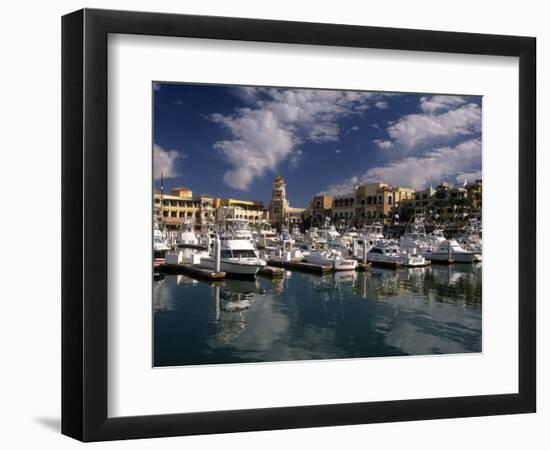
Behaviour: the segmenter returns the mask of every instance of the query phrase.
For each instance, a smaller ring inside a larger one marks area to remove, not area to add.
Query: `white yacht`
[[[195,248],[199,246],[198,239],[194,231],[194,223],[187,221],[182,221],[179,229],[176,235],[175,244],[179,247]]]
[[[255,276],[261,267],[266,266],[266,261],[260,258],[252,240],[239,238],[230,237],[220,239],[220,270],[228,274],[246,276]],[[200,262],[201,266],[215,271],[215,245],[214,243],[212,251],[208,256],[201,257]]]
[[[481,253],[482,250],[481,226],[478,219],[472,218],[474,219],[469,219],[468,224],[463,230],[463,232],[456,239],[458,243],[468,250]]]
[[[237,239],[242,239],[253,240],[252,232],[246,219],[229,218],[231,219],[225,219],[224,222],[225,230],[233,237]]]
[[[432,248],[432,250],[425,253],[424,256],[432,261],[447,262],[472,263],[481,262],[482,257],[480,252],[468,250],[464,248],[454,239],[442,241],[437,247]]]
[[[383,265],[395,267],[421,267],[429,264],[423,256],[414,252],[410,253],[401,250],[396,244],[380,241],[373,246],[369,251],[367,255],[367,261],[375,265]]]
[[[305,257],[306,262],[319,265],[330,266],[336,271],[349,270],[355,270],[357,266],[357,261],[355,260],[345,258],[341,253],[335,250],[311,250]]]
[[[431,242],[426,233],[423,216],[415,216],[412,221],[408,225],[406,231],[400,239],[399,244],[402,250],[410,253],[415,252],[419,254],[422,254],[430,249]]]
[[[166,263],[166,254],[170,249],[166,242],[165,237],[158,223],[155,219],[153,230],[153,264],[155,268]]]

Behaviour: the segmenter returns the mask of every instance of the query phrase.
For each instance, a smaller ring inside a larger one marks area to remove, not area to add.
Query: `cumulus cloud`
[[[388,126],[387,131],[389,135],[395,143],[406,149],[411,149],[416,146],[428,143],[433,140],[455,138],[453,137],[472,135],[481,131],[481,108],[474,103],[470,103],[457,108],[449,110],[440,114],[429,114],[423,113],[406,115]]]
[[[381,166],[371,168],[366,173],[359,177],[355,176],[329,187],[326,191],[333,194],[349,192],[358,184],[366,183],[383,182],[396,186],[412,187],[418,189],[437,184],[443,180],[451,182],[463,183],[466,178],[470,181],[481,178],[481,141],[477,139],[472,139],[450,147],[443,147],[425,153],[420,156],[412,156]]]
[[[466,100],[462,97],[458,96],[444,95],[434,95],[436,96],[425,97],[421,97],[420,102],[420,107],[423,112],[428,113],[432,113],[444,111],[456,106],[462,105],[466,103]]]
[[[155,144],[153,150],[153,169],[154,179],[156,180],[161,178],[161,173],[164,178],[172,178],[178,176],[175,170],[175,163],[177,159],[185,158],[187,156],[176,150],[165,150],[159,145]]]
[[[393,147],[393,143],[391,141],[379,139],[374,139],[373,141],[379,148],[384,149],[388,149]]]
[[[477,170],[472,172],[461,173],[456,176],[456,183],[461,184],[471,184],[477,180],[482,179],[482,174],[481,170]]]
[[[238,96],[246,99],[247,107],[237,109],[234,113],[227,115],[216,113],[210,115],[209,119],[221,125],[230,131],[231,138],[217,142],[213,145],[233,168],[224,174],[225,183],[238,190],[248,190],[253,180],[269,171],[275,171],[278,164],[286,160],[297,162],[295,147],[306,140],[315,143],[338,142],[340,131],[337,120],[342,117],[354,114],[362,114],[369,106],[369,102],[380,98],[381,94],[346,91],[264,88],[247,87],[238,89]]]
[[[379,109],[387,109],[388,107],[388,105],[386,101],[379,101],[375,103],[375,107]]]

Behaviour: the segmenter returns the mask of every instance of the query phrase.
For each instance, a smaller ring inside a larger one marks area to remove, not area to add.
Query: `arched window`
[[[392,200],[392,195],[388,195],[388,205],[392,205],[393,201],[392,202],[393,198]]]

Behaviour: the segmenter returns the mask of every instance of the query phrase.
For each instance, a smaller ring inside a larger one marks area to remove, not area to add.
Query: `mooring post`
[[[363,239],[363,245],[362,260],[363,264],[366,264],[367,260],[367,244],[366,239]]]

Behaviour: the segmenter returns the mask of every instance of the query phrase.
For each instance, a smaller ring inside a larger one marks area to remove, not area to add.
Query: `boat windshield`
[[[245,258],[252,258],[256,257],[256,254],[254,250],[248,249],[236,249],[234,250],[222,250],[221,253],[221,257],[224,258],[240,258],[238,257]]]

